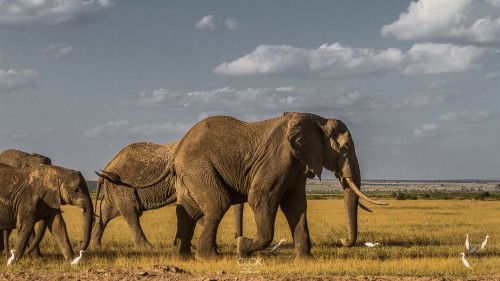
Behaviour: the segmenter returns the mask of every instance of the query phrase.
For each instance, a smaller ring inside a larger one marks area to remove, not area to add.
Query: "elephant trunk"
[[[358,203],[359,197],[349,188],[344,188],[344,202],[346,217],[347,228],[348,234],[348,239],[340,239],[344,247],[349,247],[353,246],[356,241],[357,237],[357,219]]]
[[[91,199],[89,194],[89,196],[84,201],[82,210],[83,220],[83,239],[81,243],[80,250],[85,250],[88,248],[91,238],[91,233],[93,224],[94,216],[93,208]]]

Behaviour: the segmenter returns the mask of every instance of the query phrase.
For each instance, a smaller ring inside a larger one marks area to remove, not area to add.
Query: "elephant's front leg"
[[[247,256],[253,252],[263,250],[271,244],[274,236],[274,227],[278,206],[277,200],[274,198],[266,196],[261,196],[257,199],[250,196],[248,203],[254,214],[257,230],[257,237],[255,240],[244,237],[237,238],[237,245],[238,251],[241,256]]]
[[[0,251],[2,251],[8,256],[10,255],[9,250],[9,242],[10,230],[2,230],[0,234],[2,237],[0,238],[2,238],[0,242]]]
[[[66,228],[66,226],[60,211],[59,209],[56,214],[47,218],[46,220],[49,230],[54,237],[62,252],[66,260],[70,262],[74,257],[74,253],[70,243]]]
[[[17,231],[18,231],[14,248],[15,252],[15,256],[17,260],[23,256],[29,240],[35,223],[30,216],[29,218],[21,219],[18,220],[18,224]]]
[[[312,258],[311,251],[311,243],[308,228],[306,213],[307,205],[305,193],[298,190],[292,190],[291,193],[285,195],[280,204],[282,210],[288,222],[292,236],[294,244],[296,256],[296,261],[305,260]]]

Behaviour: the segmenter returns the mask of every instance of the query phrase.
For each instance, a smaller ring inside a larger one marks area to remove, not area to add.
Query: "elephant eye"
[[[344,155],[344,156],[348,154],[350,148],[350,144],[348,143],[345,144],[345,145],[340,148],[340,154]]]

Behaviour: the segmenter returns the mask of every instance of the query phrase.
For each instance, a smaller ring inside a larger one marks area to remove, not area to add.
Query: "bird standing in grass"
[[[82,255],[84,251],[85,250],[80,250],[79,255],[78,257],[74,259],[71,263],[71,265],[78,265],[82,257]]]
[[[11,255],[8,260],[7,265],[8,266],[9,266],[14,262],[15,258],[15,250],[11,250],[10,253],[11,251]]]
[[[368,247],[374,247],[381,244],[378,243],[375,243],[367,242],[364,244]]]
[[[491,237],[487,235],[481,246],[481,250],[484,250],[485,249],[487,244],[488,238],[489,238]]]
[[[469,238],[468,234],[466,234],[466,237],[465,246],[468,251],[470,248]]]
[[[463,252],[461,253],[462,257],[462,261],[465,266],[471,270],[472,270],[472,268],[468,261],[467,261],[465,257],[465,253]]]
[[[282,239],[269,251],[273,252],[277,250],[282,244],[283,243],[287,240],[283,239]]]

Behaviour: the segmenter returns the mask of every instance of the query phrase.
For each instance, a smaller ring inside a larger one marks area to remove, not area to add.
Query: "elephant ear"
[[[56,209],[60,209],[61,203],[60,187],[60,183],[58,179],[50,179],[43,176],[38,176],[40,177],[31,178],[32,183],[37,181],[35,189],[36,189],[39,197],[48,205],[52,208]]]
[[[293,113],[285,113],[285,116],[289,116],[288,126],[285,135],[292,148],[294,156],[302,162],[306,167],[308,172],[312,172],[321,179],[324,160],[324,154],[323,133],[316,119],[318,117],[311,114]]]

